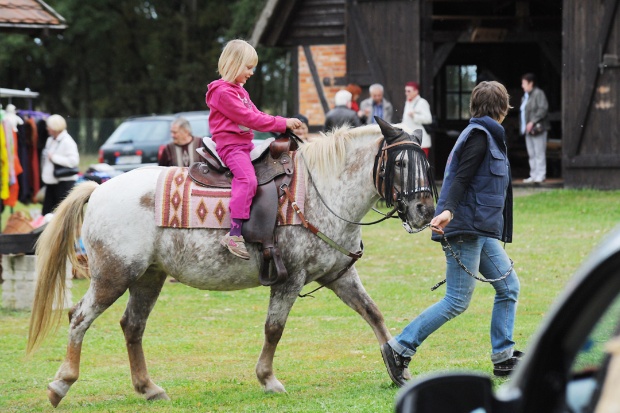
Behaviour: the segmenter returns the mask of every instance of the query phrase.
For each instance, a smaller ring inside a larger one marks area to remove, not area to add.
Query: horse
[[[156,225],[154,209],[156,186],[164,167],[151,166],[132,170],[101,184],[86,182],[76,185],[55,211],[54,217],[39,237],[36,247],[38,278],[30,321],[27,354],[31,353],[39,347],[47,334],[60,323],[61,311],[55,311],[55,303],[64,302],[66,260],[82,271],[76,257],[75,242],[81,237],[87,252],[90,286],[79,302],[69,310],[69,338],[65,359],[47,389],[48,399],[55,408],[78,378],[82,342],[87,330],[94,320],[129,289],[129,299],[120,323],[125,338],[134,390],[148,400],[169,399],[164,389],[153,382],[148,373],[142,345],[142,339],[146,323],[168,275],[188,286],[204,290],[230,291],[261,286],[257,275],[262,252],[256,244],[248,244],[250,260],[237,259],[218,243],[227,230],[164,228]],[[313,281],[331,290],[346,304],[362,316],[372,329],[380,345],[392,338],[380,311],[363,287],[354,264],[361,254],[345,252],[361,248],[361,221],[379,199],[384,198],[387,206],[395,207],[387,216],[398,217],[409,232],[426,228],[434,214],[437,193],[429,164],[419,145],[421,131],[415,131],[413,135],[378,119],[379,124],[353,128],[343,127],[305,144],[297,151],[298,167],[306,170],[305,219],[319,230],[317,234],[302,225],[277,226],[276,233],[289,277],[283,282],[270,286],[270,298],[264,329],[264,343],[254,371],[265,392],[285,392],[285,387],[274,375],[273,358],[289,313],[303,287]]]

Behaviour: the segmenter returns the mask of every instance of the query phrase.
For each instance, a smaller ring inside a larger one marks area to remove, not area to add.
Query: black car
[[[526,353],[509,381],[494,391],[489,377],[480,374],[460,373],[443,373],[421,378],[408,385],[397,396],[396,413],[494,413],[498,412],[523,413],[554,413],[617,412],[620,405],[620,315],[620,226],[599,245],[570,281],[528,346]]]
[[[99,162],[109,164],[118,170],[125,171],[148,165],[158,165],[158,155],[165,145],[171,142],[170,125],[177,116],[182,116],[190,122],[192,129],[192,135],[200,137],[209,136],[208,111],[197,111],[195,112],[183,112],[167,115],[156,115],[130,118],[121,123],[118,127],[99,149]]]

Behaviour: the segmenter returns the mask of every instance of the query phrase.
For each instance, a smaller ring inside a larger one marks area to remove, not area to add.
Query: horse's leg
[[[372,328],[378,340],[380,345],[382,345],[391,339],[391,335],[386,327],[383,316],[375,303],[365,290],[359,278],[359,276],[354,266],[339,279],[324,285],[333,291],[342,301],[361,315]],[[403,375],[406,380],[410,380],[411,376],[408,369],[404,369]],[[330,282],[328,278],[325,282]],[[319,283],[324,281],[319,279]]]
[[[282,384],[276,377],[273,371],[273,360],[278,343],[282,335],[288,315],[297,297],[303,286],[303,283],[297,282],[304,277],[294,277],[291,275],[287,283],[280,285],[275,285],[271,287],[270,301],[264,330],[265,334],[264,344],[256,366],[256,372],[258,380],[263,385],[265,392],[277,392],[281,393],[286,391]]]
[[[372,328],[378,340],[380,345],[382,345],[391,339],[391,335],[386,327],[383,316],[375,303],[365,290],[360,280],[357,272],[354,266],[349,271],[335,281],[325,284],[325,287],[331,289],[342,301],[361,315]],[[321,283],[330,282],[330,278],[317,280]]]
[[[84,296],[69,312],[70,327],[69,332],[69,340],[65,360],[57,372],[53,381],[48,386],[48,399],[55,408],[65,396],[74,382],[78,380],[81,349],[84,335],[94,320],[121,296],[127,290],[127,283],[123,280],[116,278],[114,283],[108,283],[105,288],[92,279],[90,287]]]
[[[147,369],[142,344],[142,339],[148,317],[154,306],[166,279],[166,274],[162,271],[149,269],[142,277],[129,287],[130,295],[126,309],[120,323],[125,336],[130,365],[133,386],[136,392],[143,395],[148,400],[169,400],[165,390],[158,386],[150,379]]]

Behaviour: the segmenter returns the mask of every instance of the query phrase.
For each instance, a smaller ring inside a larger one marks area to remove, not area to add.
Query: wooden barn
[[[349,83],[355,83],[363,87],[366,98],[368,86],[373,83],[384,84],[385,96],[395,107],[394,121],[400,121],[405,100],[404,84],[411,80],[420,82],[421,95],[428,100],[437,122],[431,152],[431,161],[440,178],[456,136],[469,120],[468,103],[471,90],[480,80],[497,80],[506,85],[514,108],[505,121],[514,179],[525,178],[529,172],[524,140],[519,134],[519,105],[522,94],[520,77],[525,73],[534,72],[549,101],[551,126],[548,149],[548,178],[563,178],[565,188],[620,189],[620,60],[620,0],[475,0],[268,0],[252,34],[253,44],[291,48],[294,55],[296,110],[309,117],[312,130],[321,130],[327,110],[332,107],[334,94]]]

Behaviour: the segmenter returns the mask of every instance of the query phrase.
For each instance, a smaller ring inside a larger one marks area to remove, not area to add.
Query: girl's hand
[[[301,127],[302,123],[302,121],[296,118],[287,118],[286,121],[286,127],[289,129],[295,129]]]

